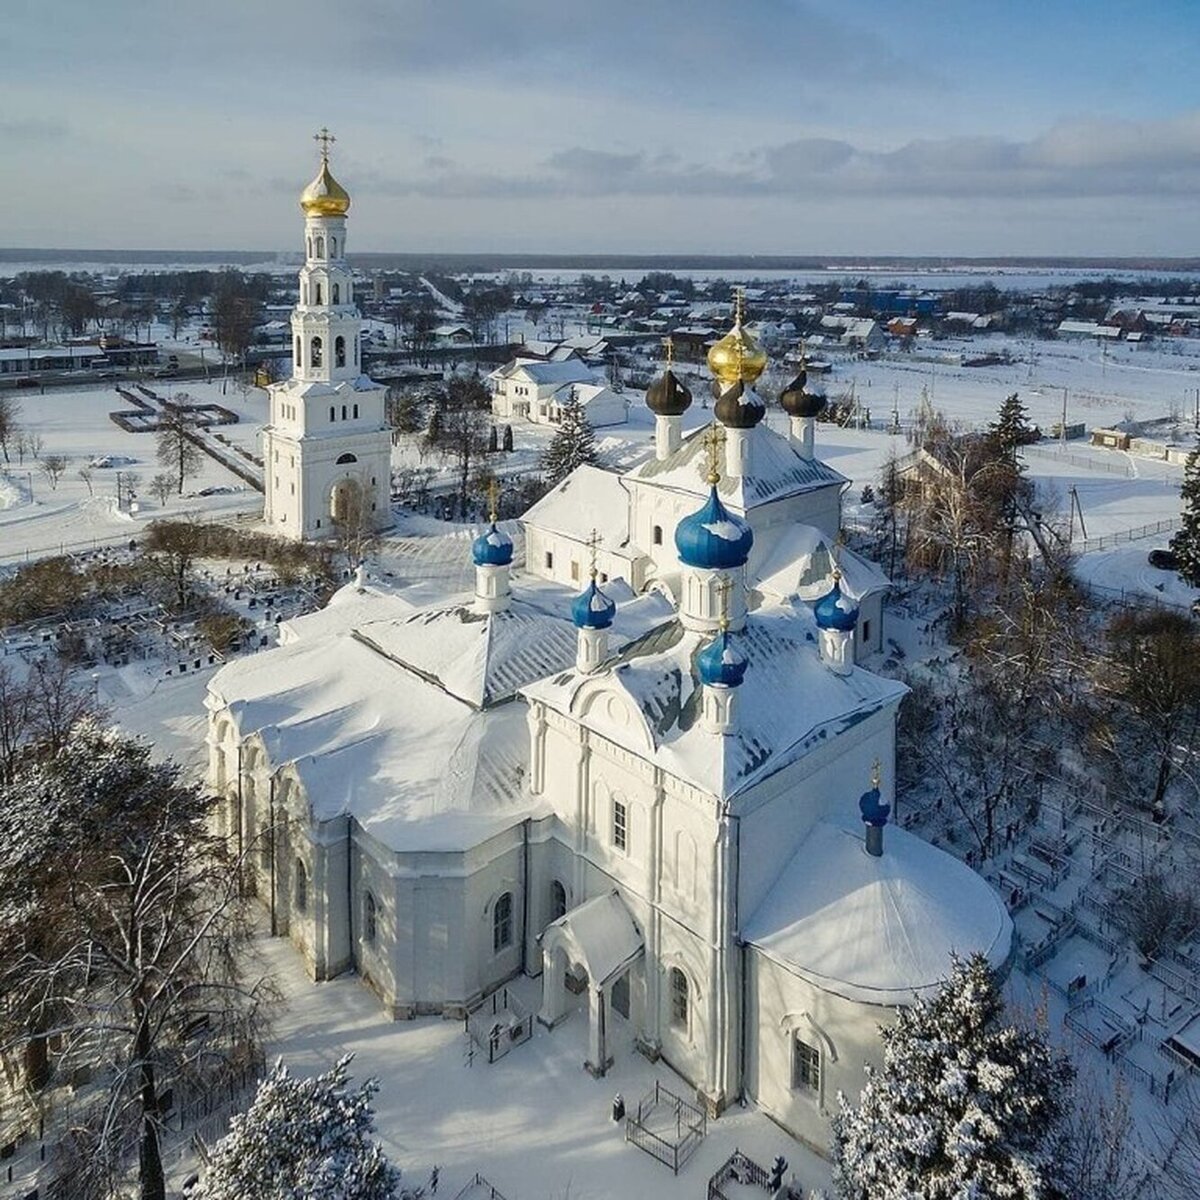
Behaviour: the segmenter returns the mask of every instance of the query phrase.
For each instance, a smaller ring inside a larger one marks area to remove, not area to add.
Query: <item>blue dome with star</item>
[[[859,805],[862,818],[867,825],[878,827],[882,827],[887,824],[891,806],[883,803],[877,782],[871,789],[860,797]]]
[[[616,611],[616,603],[601,591],[593,578],[587,588],[572,602],[572,618],[577,628],[606,629],[612,625]]]
[[[511,566],[514,551],[512,539],[498,528],[493,521],[489,530],[475,539],[472,545],[472,555],[475,566]]]
[[[718,687],[737,687],[742,683],[748,666],[747,660],[733,643],[727,630],[722,630],[698,655],[696,661],[698,675],[703,684]]]
[[[680,559],[685,565],[696,568],[716,570],[745,566],[753,543],[753,532],[745,520],[729,512],[721,502],[713,484],[708,500],[702,508],[679,522],[675,531],[675,543]]]
[[[856,628],[859,612],[856,602],[841,590],[838,577],[835,573],[833,588],[816,602],[813,610],[816,623],[820,629],[851,632]]]

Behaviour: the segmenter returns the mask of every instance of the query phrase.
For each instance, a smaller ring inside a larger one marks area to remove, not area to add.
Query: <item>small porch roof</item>
[[[603,987],[616,978],[636,959],[644,953],[644,940],[632,916],[618,892],[614,890],[586,901],[551,923],[543,933],[543,946],[545,950],[563,949],[572,959],[584,965],[593,986]]]

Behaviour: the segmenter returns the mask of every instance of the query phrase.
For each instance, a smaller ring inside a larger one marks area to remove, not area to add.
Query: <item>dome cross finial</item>
[[[663,344],[666,354],[667,367],[669,368],[673,365],[674,359],[674,345],[673,338],[669,335],[663,339]]]
[[[881,781],[881,763],[877,756],[873,762],[871,778],[872,787],[878,791]]]
[[[589,537],[585,541],[585,545],[589,548],[590,556],[590,577],[594,580],[598,574],[597,567],[597,552],[601,539],[596,528],[592,527]]]
[[[716,586],[719,609],[719,627],[722,632],[728,631],[730,623],[729,618],[729,599],[733,586],[733,579],[728,575],[723,575]]]
[[[735,327],[742,327],[744,316],[744,287],[739,286],[734,289],[735,313]]]
[[[489,508],[489,520],[493,525],[497,519],[498,511],[498,483],[494,476],[489,482],[488,486]]]
[[[330,133],[326,127],[322,126],[318,133],[313,135],[313,140],[319,144],[321,156],[323,161],[327,162],[329,157],[330,146],[336,141],[336,137]]]
[[[707,453],[708,467],[706,481],[710,484],[715,486],[720,480],[719,460],[725,437],[723,428],[714,422],[704,436],[703,443]]]

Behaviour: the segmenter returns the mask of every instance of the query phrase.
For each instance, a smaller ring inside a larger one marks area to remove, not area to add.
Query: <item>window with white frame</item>
[[[614,799],[612,810],[612,838],[614,846],[620,851],[628,851],[628,815],[627,806],[623,801]]]
[[[494,953],[498,953],[512,944],[512,893],[505,892],[496,901],[493,912],[493,947]]]
[[[820,1083],[820,1053],[818,1048],[807,1042],[798,1033],[793,1035],[792,1060],[792,1087],[796,1090],[818,1091]]]
[[[678,968],[671,968],[669,975],[670,1020],[672,1027],[686,1031],[688,1027],[689,1011],[689,987],[688,980],[683,971]]]

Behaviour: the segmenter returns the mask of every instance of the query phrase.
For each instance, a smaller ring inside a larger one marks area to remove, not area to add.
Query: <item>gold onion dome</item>
[[[329,144],[336,139],[323,128],[314,138],[320,144],[322,158],[321,167],[316,177],[304,190],[300,198],[300,205],[306,215],[316,217],[344,216],[348,211],[351,203],[349,194],[334,178],[329,168]]]
[[[736,301],[734,328],[709,349],[707,356],[707,362],[710,370],[719,384],[724,387],[740,382],[752,385],[765,370],[768,362],[767,355],[743,326],[743,300],[739,289]]]

